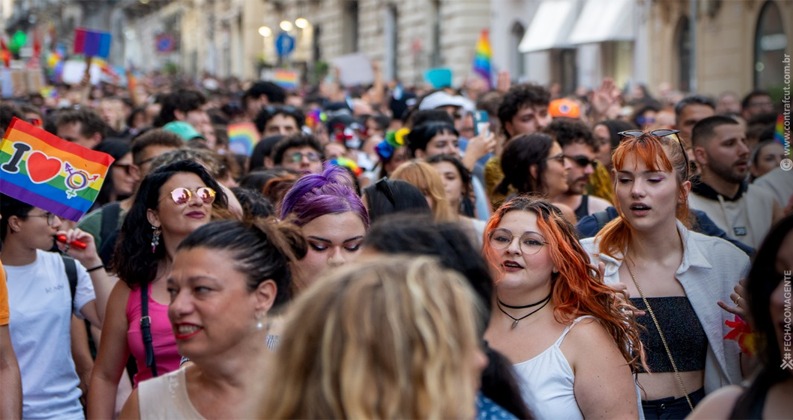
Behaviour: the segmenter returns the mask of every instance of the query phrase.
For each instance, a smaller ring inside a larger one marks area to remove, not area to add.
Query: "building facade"
[[[571,93],[580,87],[595,88],[604,77],[612,77],[620,87],[644,83],[652,92],[668,88],[685,92],[697,92],[715,95],[725,91],[744,93],[756,88],[766,89],[779,98],[783,80],[783,54],[793,52],[793,0],[517,0],[493,2],[492,33],[495,67],[508,69],[516,80],[527,80],[549,85],[558,83],[563,93]]]

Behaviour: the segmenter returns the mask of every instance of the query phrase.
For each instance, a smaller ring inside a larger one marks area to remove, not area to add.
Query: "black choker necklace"
[[[498,299],[497,300],[497,304],[501,312],[513,320],[511,328],[512,329],[516,328],[519,322],[520,321],[532,315],[545,307],[551,298],[551,292],[547,297],[535,303],[523,306],[510,306],[505,304]],[[515,318],[504,310],[502,306],[509,308],[516,309],[523,309],[533,307],[538,305],[542,305],[540,307],[519,318]]]
[[[534,307],[543,303],[549,298],[547,297],[537,302],[520,306],[514,306],[506,304],[498,298],[498,303],[503,307],[509,308],[512,309],[525,309],[529,308]]]

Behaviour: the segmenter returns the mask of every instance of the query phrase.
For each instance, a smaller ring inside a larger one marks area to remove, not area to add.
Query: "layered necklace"
[[[545,298],[537,302],[526,305],[518,306],[507,305],[497,298],[497,305],[499,309],[503,314],[507,316],[513,320],[511,327],[511,329],[515,329],[520,321],[534,314],[542,309],[547,305],[551,298],[551,292]],[[532,308],[539,305],[539,307],[531,311],[527,314],[521,317],[516,318],[511,315],[504,310],[504,307],[512,309],[525,309]]]

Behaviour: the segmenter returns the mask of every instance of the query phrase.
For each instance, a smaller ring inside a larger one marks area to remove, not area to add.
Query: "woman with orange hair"
[[[574,227],[563,217],[559,209],[546,201],[526,196],[517,196],[501,206],[491,218],[486,229],[484,253],[496,276],[496,305],[485,338],[491,346],[509,358],[521,380],[524,400],[537,418],[638,418],[639,414],[638,394],[632,375],[641,361],[642,349],[631,306],[612,289],[600,281],[596,267],[590,264],[589,258],[577,239]]]
[[[722,338],[730,332],[725,323],[729,314],[718,307],[717,300],[727,301],[739,279],[749,270],[749,260],[745,253],[726,241],[690,231],[687,226],[689,220],[687,198],[690,187],[687,156],[675,130],[655,130],[648,133],[630,131],[619,133],[625,138],[613,153],[615,202],[619,216],[607,224],[595,238],[583,239],[582,244],[594,260],[605,263],[605,284],[621,283],[639,309],[647,312],[636,320],[645,327],[641,333],[650,373],[638,373],[638,381],[642,389],[643,409],[646,418],[684,418],[705,394],[723,386],[741,382],[738,343]]]

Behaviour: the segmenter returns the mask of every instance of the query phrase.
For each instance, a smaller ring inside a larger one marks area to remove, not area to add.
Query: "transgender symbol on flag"
[[[0,144],[0,192],[26,203],[53,213],[62,218],[77,221],[90,209],[98,195],[113,159],[110,155],[91,150],[59,138],[18,118],[14,118],[8,128]]]

